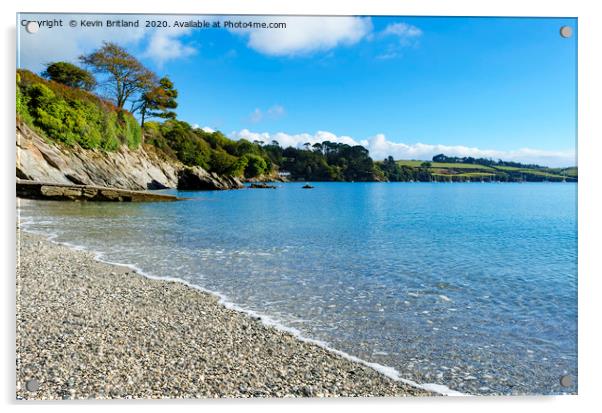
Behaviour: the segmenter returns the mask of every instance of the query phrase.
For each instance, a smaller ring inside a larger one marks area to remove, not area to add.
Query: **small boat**
[[[304,189],[313,189],[314,187],[314,186],[307,184],[302,187]]]

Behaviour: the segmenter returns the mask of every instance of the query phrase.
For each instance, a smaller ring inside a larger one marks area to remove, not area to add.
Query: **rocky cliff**
[[[164,155],[151,146],[143,146],[133,151],[125,146],[113,152],[106,152],[99,150],[89,150],[76,146],[68,147],[51,142],[40,136],[25,124],[18,121],[16,129],[16,174],[17,178],[50,183],[65,184],[94,185],[133,190],[173,188],[196,190],[234,189],[244,187],[238,178],[218,175],[207,171],[199,167],[187,167],[180,162]]]

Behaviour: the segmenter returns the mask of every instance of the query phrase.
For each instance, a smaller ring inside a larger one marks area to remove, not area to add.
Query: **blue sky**
[[[180,91],[178,117],[192,124],[219,130],[234,138],[277,140],[284,145],[297,145],[326,139],[365,145],[376,159],[390,154],[398,158],[427,159],[440,152],[452,155],[486,156],[559,166],[575,165],[576,121],[576,36],[566,39],[559,35],[560,26],[568,25],[577,30],[577,19],[376,17],[195,17],[194,19],[215,20],[285,22],[287,29],[102,29],[42,28],[34,36],[20,31],[20,65],[38,72],[46,62],[57,60],[77,61],[78,54],[90,52],[104,40],[119,42],[156,73],[169,75]],[[106,21],[107,16],[22,15],[20,19],[39,20],[56,17],[66,21],[99,18]],[[192,16],[169,16],[167,22],[188,21]],[[145,16],[119,16],[127,20],[147,20]]]

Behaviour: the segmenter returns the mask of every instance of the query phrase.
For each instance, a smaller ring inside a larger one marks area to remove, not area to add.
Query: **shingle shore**
[[[17,399],[157,398],[353,396],[393,396],[428,395],[423,391],[390,379],[370,368],[342,357],[315,345],[301,341],[292,335],[264,325],[259,320],[221,305],[216,297],[176,282],[150,280],[127,268],[102,263],[95,260],[93,255],[52,243],[39,236],[18,231],[17,290]]]

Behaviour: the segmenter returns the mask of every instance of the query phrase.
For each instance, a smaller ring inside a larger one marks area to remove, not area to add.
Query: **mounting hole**
[[[570,375],[564,375],[560,377],[560,382],[561,386],[566,387],[570,387],[572,384],[572,379]]]
[[[572,31],[573,33],[572,27],[568,26],[562,26],[560,29],[560,35],[564,38],[570,38],[572,35]]]
[[[26,25],[25,27],[27,32],[31,34],[37,33],[39,29],[39,25],[37,22],[33,21],[29,21]]]
[[[36,379],[29,379],[31,380],[27,380],[25,384],[26,389],[31,392],[35,392],[39,390],[40,386],[40,384],[38,380]]]

